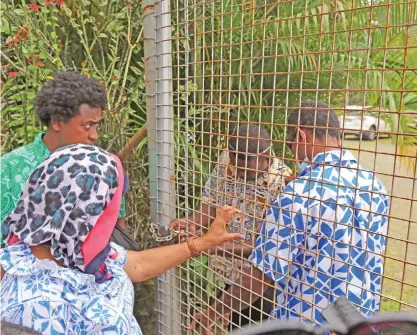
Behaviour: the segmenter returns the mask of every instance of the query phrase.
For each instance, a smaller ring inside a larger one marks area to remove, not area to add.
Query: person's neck
[[[55,262],[59,267],[62,267],[62,265],[52,256],[50,248],[44,245],[40,245],[36,246],[32,246],[30,247],[33,254],[37,259],[42,260],[51,260]]]
[[[313,146],[312,151],[312,159],[313,159],[318,155],[323,153],[324,154],[330,151],[337,150],[341,148],[340,142],[338,140],[334,139],[329,139],[325,142],[320,142]]]
[[[42,139],[43,142],[50,152],[54,152],[55,150],[59,148],[57,134],[49,129],[48,129]]]

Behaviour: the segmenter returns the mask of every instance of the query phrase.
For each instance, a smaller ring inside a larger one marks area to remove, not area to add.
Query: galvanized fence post
[[[143,4],[145,69],[147,118],[148,128],[149,164],[149,175],[151,206],[151,220],[159,226],[159,233],[163,236],[168,234],[170,221],[175,217],[175,173],[174,150],[174,129],[173,118],[172,85],[171,24],[169,1],[144,0]],[[157,330],[158,334],[180,334],[181,330],[180,322],[181,318],[179,304],[179,292],[175,272],[178,270],[174,269],[159,276],[156,281],[158,323]]]

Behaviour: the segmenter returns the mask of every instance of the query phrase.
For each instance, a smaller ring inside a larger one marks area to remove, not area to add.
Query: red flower
[[[53,4],[53,0],[45,0],[45,4],[48,5],[49,5]]]
[[[19,40],[23,38],[22,37],[20,34],[16,34],[15,37],[18,41]]]
[[[112,80],[116,80],[117,78],[117,77],[113,75],[111,78]]]
[[[86,63],[88,62],[84,61],[82,63],[81,61],[81,66],[84,67],[88,64]]]
[[[19,30],[19,33],[23,34],[21,35],[28,34],[28,30],[27,30],[23,27],[22,26]]]
[[[39,67],[43,67],[44,65],[44,63],[40,61],[36,61],[38,62],[35,62],[35,66]]]
[[[58,45],[59,48],[62,48],[63,46],[62,42],[61,44],[60,42]]]
[[[32,10],[37,12],[39,10],[40,6],[36,4],[33,3],[29,5],[29,8],[32,9]]]
[[[11,48],[13,44],[13,41],[8,41],[10,42],[7,42],[6,46],[7,44],[7,47]]]
[[[33,58],[30,57],[26,60],[30,63],[34,62],[33,61]]]
[[[9,78],[16,77],[17,77],[18,73],[19,72],[9,72],[8,75]]]
[[[58,0],[56,1],[58,5],[60,5],[66,2],[64,1],[66,0]]]
[[[102,81],[98,84],[103,87],[104,87],[105,83]]]

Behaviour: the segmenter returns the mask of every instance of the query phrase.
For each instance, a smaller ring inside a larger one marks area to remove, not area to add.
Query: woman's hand
[[[200,252],[215,247],[224,243],[228,241],[235,240],[242,240],[244,239],[243,235],[236,233],[231,233],[227,232],[226,227],[233,215],[242,212],[230,206],[223,206],[219,211],[216,218],[211,225],[207,233],[203,237],[195,239],[195,245],[196,249]]]
[[[188,243],[179,244],[145,250],[139,252],[127,251],[127,260],[124,269],[133,282],[141,282],[154,277],[164,272],[190,258],[190,249]],[[227,205],[221,209],[206,235],[194,240],[194,245],[195,251],[200,252],[232,240],[243,239],[242,235],[234,233],[228,233],[226,230],[226,225],[233,215],[239,211]]]
[[[170,227],[171,230],[178,231],[172,237],[177,238],[179,234],[180,236],[180,241],[181,243],[186,241],[186,237],[189,234],[190,235],[196,235],[196,225],[192,222],[188,221],[188,234],[187,233],[186,234],[187,224],[185,218],[180,218],[182,219],[177,219],[171,222]]]

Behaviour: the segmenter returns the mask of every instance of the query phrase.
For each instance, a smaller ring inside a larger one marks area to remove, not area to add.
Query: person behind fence
[[[66,145],[79,143],[86,144],[92,144],[98,140],[98,126],[102,118],[107,101],[104,89],[95,79],[71,72],[60,72],[54,78],[43,85],[35,100],[35,108],[37,116],[47,128],[46,132],[40,132],[31,143],[14,150],[2,156],[0,160],[1,168],[1,222],[15,208],[21,192],[29,175],[55,150]],[[124,232],[126,214],[124,196],[119,215],[118,224],[113,235],[113,241],[120,244],[129,249],[138,249],[137,243]],[[2,244],[3,235],[0,231],[0,244]]]
[[[184,243],[137,252],[129,251],[109,240],[117,220],[124,186],[124,172],[119,159],[94,146],[77,144],[55,150],[29,177],[16,206],[3,222],[7,230],[6,247],[0,250],[0,261],[6,272],[2,281],[0,301],[0,320],[30,328],[42,334],[141,334],[139,326],[133,315],[134,292],[132,282],[140,282],[158,275],[204,250],[234,239],[243,239],[242,234],[226,232],[226,225],[230,218],[239,211],[229,206],[222,207],[207,233],[203,237],[189,239]]]
[[[373,172],[360,165],[350,152],[340,147],[341,138],[339,121],[335,112],[322,102],[306,101],[290,113],[287,130],[289,145],[295,156],[300,171],[296,179],[290,182],[278,197],[269,211],[249,259],[253,265],[242,277],[241,283],[232,286],[209,310],[195,314],[190,327],[194,329],[197,321],[207,330],[211,328],[216,320],[220,322],[225,314],[244,308],[258,299],[270,284],[276,288],[276,305],[271,314],[271,319],[301,320],[318,324],[325,322],[320,312],[338,297],[344,295],[359,308],[363,315],[368,316],[379,310],[383,267],[382,253],[386,245],[388,214],[388,198],[384,187]]]
[[[236,232],[244,233],[246,242],[242,243],[230,243],[208,251],[212,255],[209,259],[209,267],[214,273],[214,281],[219,289],[223,289],[235,282],[239,282],[241,272],[251,267],[247,259],[252,250],[254,242],[265,217],[267,211],[283,188],[285,183],[285,178],[291,176],[292,172],[282,161],[273,155],[271,137],[267,131],[258,125],[243,123],[237,125],[230,135],[227,149],[220,154],[217,165],[205,185],[202,195],[202,203],[200,207],[191,217],[188,228],[190,234],[199,233],[199,228],[209,226],[215,215],[215,210],[223,205],[230,205],[241,210],[243,214],[235,216],[235,220],[229,228]],[[258,320],[262,317],[259,312],[260,308],[268,315],[272,308],[274,295],[273,288],[265,292],[265,300],[262,306],[256,304],[252,310],[245,311],[245,316],[251,315],[251,319]],[[185,228],[185,219],[180,219],[171,224],[172,229]],[[247,320],[239,320],[239,315],[232,315],[233,322],[243,325]]]

